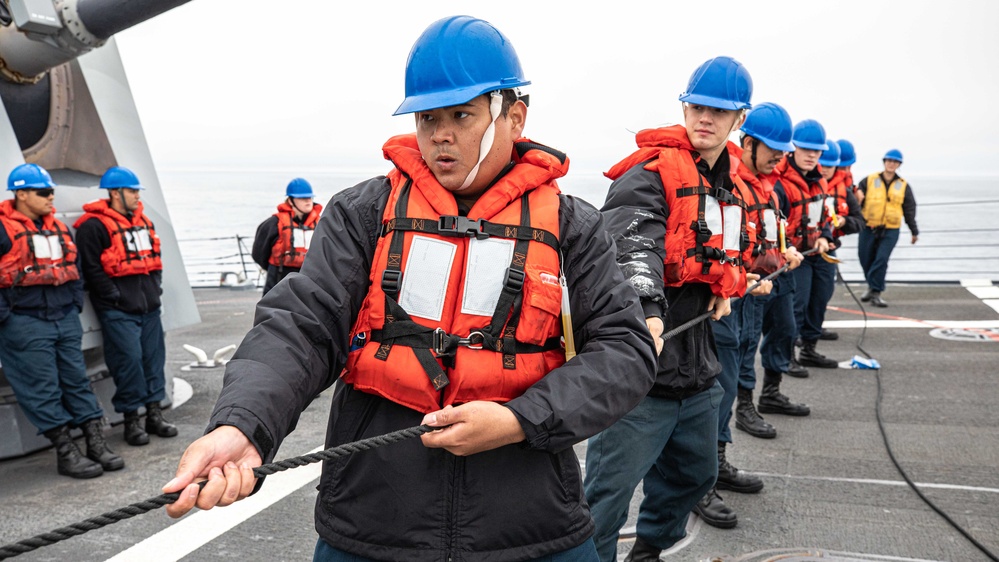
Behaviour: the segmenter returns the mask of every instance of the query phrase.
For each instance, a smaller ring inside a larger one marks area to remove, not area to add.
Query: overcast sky
[[[405,62],[411,45],[428,24],[447,15],[466,14],[491,21],[513,42],[532,87],[526,136],[569,153],[571,175],[601,173],[634,149],[634,131],[680,121],[680,95],[692,71],[707,58],[726,54],[744,63],[754,79],[753,102],[774,101],[787,108],[795,122],[809,117],[819,120],[833,139],[848,138],[857,146],[859,160],[854,174],[876,171],[887,148],[900,148],[906,157],[902,175],[999,174],[997,87],[999,83],[999,1],[805,1],[601,2],[469,2],[294,0],[197,0],[118,35],[118,44],[154,158],[159,168],[269,168],[287,170],[384,170],[380,147],[392,135],[413,130],[412,116],[390,116],[402,99]]]

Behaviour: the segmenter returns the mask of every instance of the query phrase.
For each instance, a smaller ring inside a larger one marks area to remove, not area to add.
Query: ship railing
[[[252,259],[250,249],[254,237],[237,234],[233,236],[182,239],[178,240],[190,285],[195,288],[222,287],[245,289],[253,289],[264,286],[265,276],[259,267]]]

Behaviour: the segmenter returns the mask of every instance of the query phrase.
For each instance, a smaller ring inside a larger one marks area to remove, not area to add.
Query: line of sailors
[[[165,346],[160,314],[162,288],[160,242],[152,222],[144,215],[139,193],[143,188],[135,174],[122,166],[109,168],[101,178],[100,188],[108,190],[108,197],[83,205],[84,214],[75,222],[76,242],[67,226],[55,217],[54,198],[56,186],[47,170],[31,162],[15,167],[9,175],[7,187],[14,197],[0,203],[0,357],[4,373],[26,418],[55,445],[58,473],[75,478],[90,478],[124,467],[124,461],[110,448],[104,438],[105,415],[90,383],[82,349],[82,321],[85,287],[102,326],[104,359],[117,387],[111,403],[124,417],[124,439],[132,447],[148,444],[150,434],[169,438],[178,435],[176,427],[163,418],[160,402],[165,399]],[[86,454],[80,453],[69,431],[79,427],[86,438]],[[143,425],[139,412],[144,406],[146,415]]]

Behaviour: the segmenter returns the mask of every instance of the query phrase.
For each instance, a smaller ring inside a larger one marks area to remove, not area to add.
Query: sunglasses
[[[54,195],[55,189],[53,188],[42,188],[40,189],[32,189],[33,192],[40,197],[45,198],[49,197]]]

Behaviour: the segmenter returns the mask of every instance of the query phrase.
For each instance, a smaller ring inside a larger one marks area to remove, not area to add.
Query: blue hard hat
[[[740,130],[747,135],[761,141],[771,149],[789,152],[794,150],[794,146],[791,142],[793,126],[790,116],[786,110],[776,103],[764,102],[751,109],[747,115],[744,123]]]
[[[840,161],[839,166],[844,167],[853,165],[856,161],[856,156],[855,149],[852,143],[845,139],[836,140],[840,150]]]
[[[900,150],[896,149],[891,149],[887,151],[882,160],[895,160],[902,164],[903,160],[903,156]]]
[[[840,165],[840,149],[838,143],[834,141],[828,141],[827,144],[828,148],[823,151],[818,160],[819,164],[824,167],[835,167]]]
[[[104,189],[113,189],[126,188],[140,190],[144,189],[137,177],[132,171],[123,167],[115,166],[110,168],[102,175],[99,188]]]
[[[286,197],[299,198],[309,198],[314,196],[311,184],[306,180],[302,178],[295,178],[287,185],[286,192]]]
[[[39,165],[30,163],[17,166],[9,173],[7,188],[8,191],[14,191],[24,189],[33,189],[52,188],[56,187],[49,173]]]
[[[416,41],[407,60],[405,76],[405,98],[393,115],[399,115],[462,104],[491,91],[516,88],[530,84],[525,78],[517,55],[509,39],[488,22],[468,16],[453,16],[436,21],[430,25]]]
[[[792,142],[798,148],[824,151],[829,148],[826,141],[826,134],[824,128],[818,121],[811,119],[806,119],[796,124],[793,129]]]
[[[679,96],[679,100],[687,103],[729,110],[747,109],[751,107],[751,100],[753,85],[750,75],[743,65],[731,57],[721,56],[707,61],[697,68],[691,75],[685,92]]]

